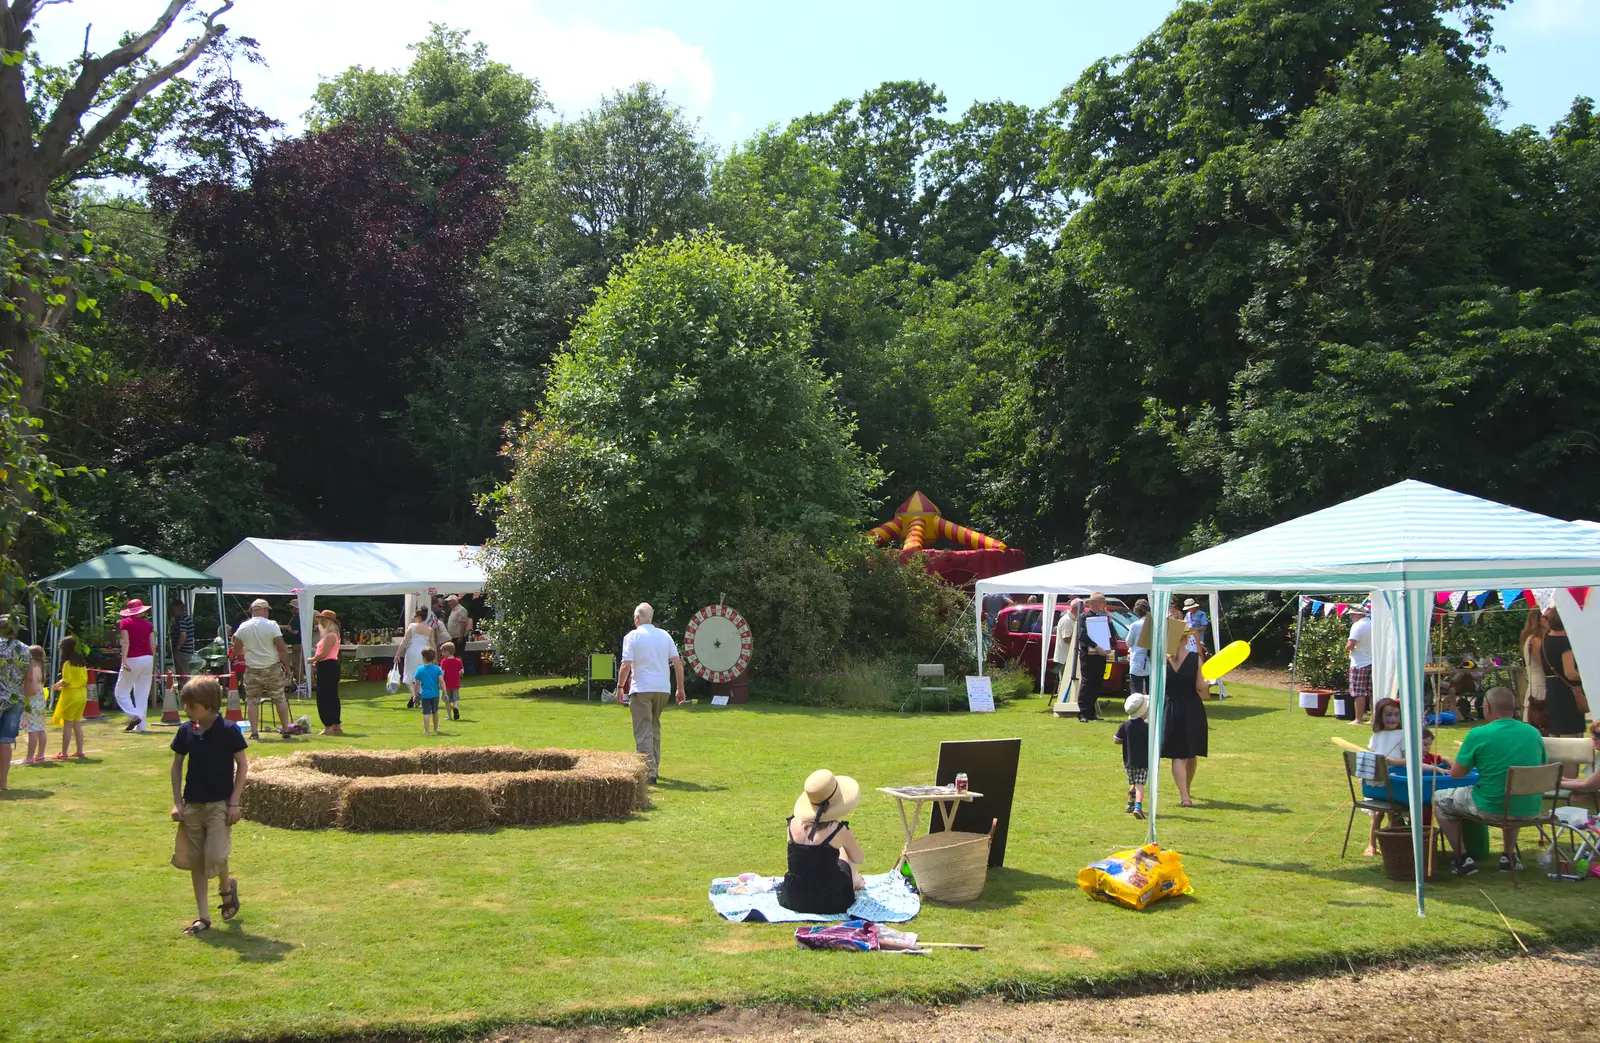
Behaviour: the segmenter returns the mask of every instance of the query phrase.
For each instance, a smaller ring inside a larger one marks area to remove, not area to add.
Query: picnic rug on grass
[[[717,913],[727,920],[735,922],[758,922],[836,921],[842,919],[856,919],[882,923],[897,923],[911,920],[920,913],[921,897],[899,871],[864,876],[864,888],[849,909],[840,916],[796,912],[780,906],[776,890],[783,878],[751,874],[713,879],[708,896]]]

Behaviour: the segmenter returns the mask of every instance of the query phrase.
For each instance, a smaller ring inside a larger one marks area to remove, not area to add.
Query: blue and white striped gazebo
[[[1384,639],[1376,631],[1388,627],[1394,646],[1408,763],[1420,764],[1424,685],[1423,674],[1434,592],[1450,590],[1600,586],[1600,531],[1409,479],[1339,504],[1155,567],[1151,601],[1152,649],[1164,649],[1167,609],[1175,592],[1213,589],[1342,590],[1373,595],[1375,644]],[[1148,782],[1149,837],[1155,841],[1161,729],[1152,726]],[[1151,674],[1151,721],[1161,721],[1164,707],[1166,671],[1158,666]],[[1424,843],[1420,816],[1412,816],[1415,865],[1423,865]],[[1408,783],[1413,808],[1422,804],[1421,773],[1409,772]],[[1419,873],[1415,889],[1419,916],[1424,913],[1424,881]]]

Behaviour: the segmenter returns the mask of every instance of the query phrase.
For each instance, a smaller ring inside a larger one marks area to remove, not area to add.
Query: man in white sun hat
[[[269,618],[270,606],[265,599],[256,599],[250,606],[251,616],[237,627],[232,638],[233,654],[245,662],[244,688],[251,740],[258,739],[261,699],[266,698],[272,701],[278,712],[282,738],[289,739],[289,709],[285,693],[292,672],[290,654],[279,624]]]

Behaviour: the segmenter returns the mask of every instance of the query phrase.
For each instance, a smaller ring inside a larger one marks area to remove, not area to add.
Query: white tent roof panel
[[[1323,588],[1357,590],[1416,588],[1442,589],[1561,586],[1600,583],[1600,530],[1546,516],[1409,479],[1327,508],[1155,567],[1153,581],[1164,588],[1279,589]]]
[[[406,594],[430,590],[460,593],[480,591],[486,579],[479,561],[481,548],[459,545],[429,545],[365,542],[336,542],[247,538],[219,558],[208,570],[221,579],[224,592],[235,594],[287,595],[303,593],[326,596]]]
[[[1148,593],[1152,585],[1152,569],[1150,565],[1106,554],[1092,554],[1086,556],[1054,562],[980,580],[975,585],[978,596],[994,593],[1014,593],[1082,596],[1097,591],[1107,593]]]

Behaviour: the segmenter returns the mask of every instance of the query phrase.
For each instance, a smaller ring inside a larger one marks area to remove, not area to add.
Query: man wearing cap
[[[1354,725],[1360,725],[1372,697],[1372,663],[1371,622],[1365,607],[1351,606],[1347,609],[1347,615],[1354,618],[1346,645],[1350,666],[1349,677],[1350,691],[1354,707]]]
[[[1112,633],[1105,595],[1100,592],[1092,592],[1078,620],[1076,641],[1079,654],[1079,685],[1078,694],[1079,722],[1088,722],[1098,720],[1097,705],[1104,679],[1105,669],[1112,650],[1098,646],[1089,635],[1089,620],[1096,617],[1105,618],[1107,635]]]
[[[653,784],[657,782],[661,753],[661,716],[667,701],[670,683],[675,678],[676,702],[681,705],[685,700],[685,681],[683,664],[675,643],[669,634],[653,626],[653,606],[641,602],[633,613],[635,629],[624,638],[617,690],[618,703],[632,689],[629,701],[636,749],[647,757],[649,782]]]
[[[232,648],[235,658],[243,658],[245,664],[244,685],[251,740],[258,739],[261,698],[268,698],[274,703],[279,716],[282,738],[289,739],[289,708],[285,693],[291,673],[290,653],[279,624],[269,618],[270,605],[265,599],[256,599],[250,606],[251,616],[237,627],[232,637]]]
[[[467,646],[472,633],[473,621],[465,607],[461,603],[458,596],[452,595],[445,600],[448,611],[446,626],[450,640],[455,646],[456,655],[468,669],[468,673],[475,673]]]

